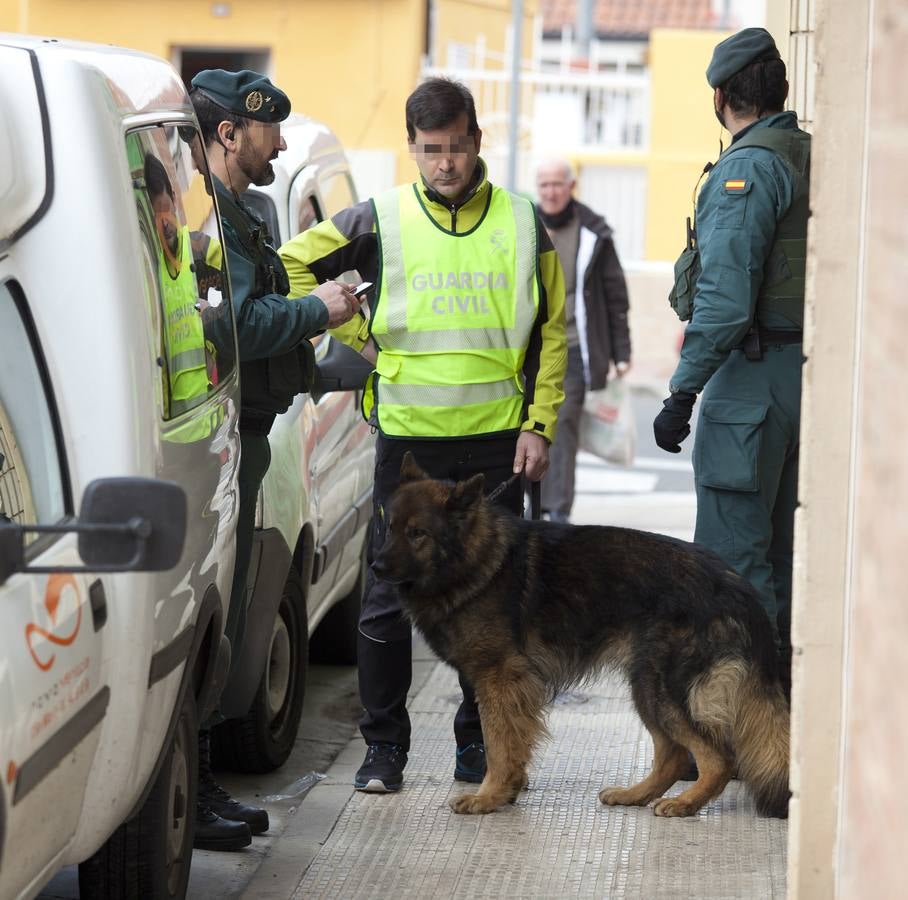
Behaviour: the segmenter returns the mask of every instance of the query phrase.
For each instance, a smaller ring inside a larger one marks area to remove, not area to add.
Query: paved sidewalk
[[[602,807],[596,795],[604,785],[633,783],[646,775],[653,755],[650,740],[633,710],[624,684],[607,677],[559,699],[548,718],[552,739],[539,750],[530,768],[530,785],[514,805],[485,816],[457,816],[448,809],[448,800],[477,787],[453,782],[454,750],[452,723],[459,695],[455,675],[418,641],[415,646],[415,677],[410,706],[414,733],[404,789],[396,796],[355,793],[350,784],[365,751],[359,736],[351,741],[305,801],[246,888],[243,897],[258,900],[297,898],[451,898],[598,898],[763,900],[786,897],[786,821],[758,818],[740,782],[731,782],[723,794],[692,819],[657,819],[649,808]],[[620,471],[582,457],[575,522],[617,524],[691,538],[695,503],[684,462],[668,465],[664,491],[657,488],[666,462],[643,444],[636,468]]]

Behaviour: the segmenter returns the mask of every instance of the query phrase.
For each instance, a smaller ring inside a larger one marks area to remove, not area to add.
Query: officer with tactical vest
[[[243,638],[246,608],[245,587],[252,546],[257,496],[270,461],[268,434],[276,415],[286,411],[297,394],[307,390],[313,373],[314,353],[308,339],[326,328],[343,324],[359,309],[359,301],[348,288],[329,281],[296,300],[288,299],[289,280],[264,223],[239,198],[250,185],[267,185],[275,179],[271,161],[286,147],[278,124],[290,114],[290,99],[263,75],[250,71],[205,70],[194,77],[190,94],[202,132],[223,227],[232,301],[236,322],[241,382],[239,507],[234,578],[225,632],[232,646],[232,659],[238,659]],[[199,794],[195,846],[207,849],[235,849],[250,844],[252,835],[268,830],[267,811],[235,801],[214,781],[210,770],[208,729],[201,729],[199,745]]]
[[[732,136],[732,143],[713,166],[697,200],[695,222],[688,225],[688,246],[676,264],[676,283],[669,301],[682,319],[689,319],[678,365],[669,385],[671,393],[653,424],[657,445],[673,453],[690,432],[689,422],[697,395],[702,393],[693,458],[697,496],[696,541],[710,548],[756,587],[777,635],[787,679],[790,666],[790,613],[794,511],[797,501],[803,313],[811,137],[798,128],[796,113],[781,111],[788,93],[785,68],[770,33],[760,28],[748,28],[718,44],[707,71],[717,117]]]
[[[488,493],[501,484],[498,501],[520,515],[524,496],[517,474],[538,482],[547,468],[549,443],[553,440],[566,363],[563,274],[554,249],[529,200],[490,184],[479,152],[481,138],[473,98],[462,84],[434,77],[421,84],[406,101],[408,145],[422,178],[349,208],[289,241],[280,251],[290,275],[292,295],[306,293],[319,281],[352,269],[376,284],[369,317],[357,317],[335,334],[374,361],[375,370],[365,392],[363,413],[378,431],[370,550],[373,554],[384,542],[386,506],[398,485],[402,458],[408,449],[431,476],[458,481],[483,472]],[[406,701],[411,679],[411,627],[402,616],[396,587],[371,577],[370,571],[359,626],[359,688],[365,712],[360,724],[369,751],[353,782],[358,790],[385,792],[401,789],[411,733]],[[485,773],[484,743],[477,704],[471,686],[461,679],[464,698],[455,717],[455,778],[478,783]]]

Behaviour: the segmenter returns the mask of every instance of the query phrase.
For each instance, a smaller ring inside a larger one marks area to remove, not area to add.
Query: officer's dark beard
[[[262,161],[257,160],[252,153],[247,153],[245,147],[237,154],[237,165],[252,185],[263,186],[271,184],[275,178],[275,173],[270,159]]]
[[[722,127],[727,129],[727,127],[721,112],[718,108],[714,107],[714,112],[717,119]]]

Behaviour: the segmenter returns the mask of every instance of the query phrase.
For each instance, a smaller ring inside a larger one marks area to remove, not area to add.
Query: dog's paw
[[[656,802],[654,806],[654,815],[662,817],[688,817],[696,814],[700,807],[693,804],[683,799],[680,797],[663,798]]]
[[[497,808],[499,804],[489,801],[489,799],[478,794],[465,794],[449,802],[450,807],[455,813],[462,814],[484,814],[492,812]]]
[[[618,805],[633,806],[645,805],[649,800],[630,789],[617,787],[609,787],[599,791],[598,798],[602,804],[612,806]]]

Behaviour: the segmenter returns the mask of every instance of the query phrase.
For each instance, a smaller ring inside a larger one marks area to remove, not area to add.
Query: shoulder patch
[[[747,184],[746,180],[740,179],[735,180],[725,180],[724,186],[726,190],[744,190]]]

